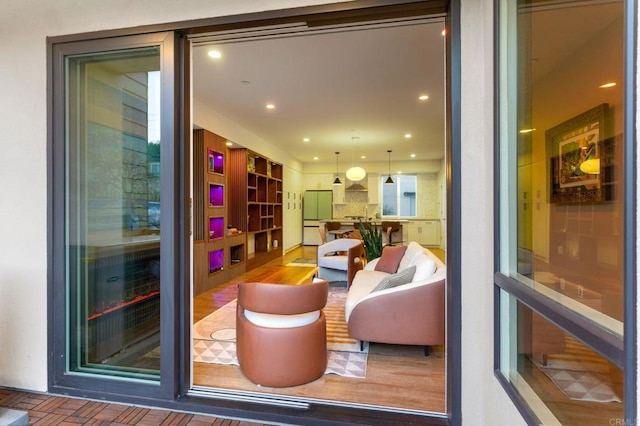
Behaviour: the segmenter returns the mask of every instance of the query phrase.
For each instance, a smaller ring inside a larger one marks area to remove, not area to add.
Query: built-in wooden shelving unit
[[[282,255],[282,240],[283,212],[282,205],[283,165],[254,152],[246,149],[229,149],[230,178],[229,193],[234,201],[229,207],[229,218],[238,228],[247,233],[247,271]]]
[[[203,129],[195,129],[193,138],[194,148],[193,232],[194,238],[194,296],[225,282],[246,271],[246,233],[231,234],[229,228],[234,226],[228,215],[230,202],[235,199],[229,195],[230,183],[228,152],[225,138]]]

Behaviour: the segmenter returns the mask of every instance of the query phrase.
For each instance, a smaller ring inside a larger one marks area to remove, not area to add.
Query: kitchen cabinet
[[[334,174],[323,173],[315,174],[311,173],[309,174],[305,174],[302,182],[303,186],[303,190],[332,190],[333,186],[332,184],[334,180],[335,176]]]
[[[409,241],[415,241],[422,245],[429,246],[440,246],[441,235],[440,228],[440,220],[416,220],[409,223],[407,235]]]
[[[340,185],[333,185],[333,204],[345,204],[345,194],[346,178],[342,177],[341,176],[341,181],[344,182]]]
[[[380,190],[380,176],[377,174],[369,174],[368,179],[368,204],[380,204],[379,194]]]

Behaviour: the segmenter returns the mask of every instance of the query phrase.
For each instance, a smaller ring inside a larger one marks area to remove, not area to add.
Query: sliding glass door
[[[180,252],[175,250],[174,194],[176,170],[172,166],[179,143],[175,133],[174,35],[166,34],[54,45],[54,96],[53,187],[55,234],[53,241],[55,364],[54,382],[70,384],[84,377],[103,378],[113,385],[120,378],[153,385],[151,393],[157,393],[158,384],[175,374],[176,368],[165,368],[177,358],[171,330],[164,331],[162,324],[174,324],[176,315],[176,261]]]

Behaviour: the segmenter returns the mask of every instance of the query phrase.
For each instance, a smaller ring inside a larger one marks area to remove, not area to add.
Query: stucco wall
[[[494,376],[493,369],[493,257],[494,247],[493,240],[494,200],[493,181],[494,160],[493,113],[493,1],[478,1],[462,1],[461,13],[462,99],[461,105],[462,139],[462,152],[460,168],[462,188],[461,229],[463,240],[461,257],[462,261],[462,389],[463,421],[465,425],[525,425],[524,421]]]

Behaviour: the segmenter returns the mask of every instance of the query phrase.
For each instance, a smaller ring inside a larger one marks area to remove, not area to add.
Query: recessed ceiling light
[[[408,133],[407,133],[403,136],[408,139],[412,137],[412,134]]]
[[[366,159],[366,155],[361,155],[360,159],[361,158],[362,159]]]
[[[226,146],[233,146],[233,143],[229,141],[227,141],[226,144]]]
[[[412,158],[415,158],[416,156],[416,154],[412,154],[414,153],[410,154],[411,159]]]
[[[609,82],[604,84],[603,84],[598,87],[601,88],[609,88],[613,87],[617,85],[617,83],[613,82]]]
[[[220,59],[222,56],[221,52],[220,52],[217,50],[211,50],[208,52],[208,56],[215,59]]]
[[[535,128],[529,128],[527,129],[523,129],[518,132],[521,134],[525,134],[530,133],[536,130]]]
[[[403,172],[399,170],[398,172],[397,170],[397,174],[402,174]]]
[[[268,109],[273,110],[271,109],[275,109],[275,105],[271,103],[267,103],[265,107]]]
[[[429,96],[427,95],[420,95],[418,99],[421,101],[425,101],[429,99]]]
[[[320,158],[316,156],[313,157],[314,160],[318,160]]]
[[[310,139],[306,137],[302,140],[305,142],[309,142],[310,140]]]

